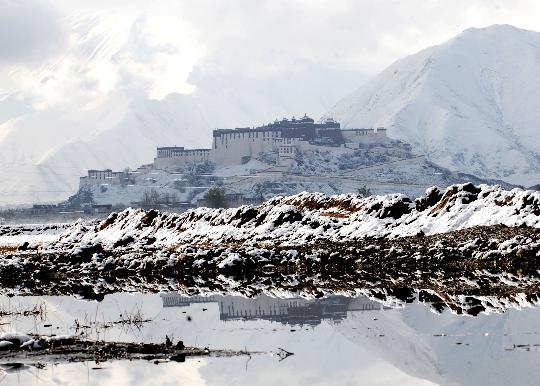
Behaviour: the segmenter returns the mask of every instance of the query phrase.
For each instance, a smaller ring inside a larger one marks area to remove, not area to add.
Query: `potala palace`
[[[361,128],[355,129],[341,129],[340,123],[331,118],[324,119],[317,123],[305,114],[300,120],[293,117],[289,119],[284,118],[262,126],[251,128],[217,129],[213,130],[212,148],[189,149],[179,146],[158,147],[156,156],[152,164],[144,167],[172,172],[191,164],[196,164],[208,161],[221,166],[245,164],[262,154],[274,155],[272,162],[274,169],[287,170],[295,163],[295,158],[299,155],[338,148],[353,151],[364,144],[385,142],[389,141],[385,128],[381,127],[374,129]],[[124,172],[115,172],[110,169],[104,170],[89,170],[87,176],[81,177],[80,183],[81,187],[104,184],[120,184],[123,177]]]
[[[293,164],[296,154],[319,150],[331,147],[342,147],[356,150],[361,142],[378,141],[383,141],[387,139],[385,128],[371,129],[341,129],[339,123],[330,118],[317,123],[305,114],[301,119],[283,119],[263,126],[252,128],[218,129],[213,131],[212,149],[186,149],[182,147],[157,147],[157,156],[154,160],[154,167],[158,169],[174,169],[188,164],[209,161],[219,165],[229,165],[242,164],[261,153],[277,153],[277,165],[287,167]]]
[[[247,204],[256,204],[274,196],[295,194],[304,191],[332,194],[350,193],[373,194],[403,193],[412,196],[419,196],[429,187],[435,185],[443,187],[452,184],[467,182],[482,183],[487,182],[470,175],[464,175],[444,169],[414,152],[410,144],[389,138],[385,128],[341,128],[340,123],[330,118],[323,119],[317,122],[305,115],[301,118],[282,119],[255,128],[214,129],[210,148],[190,149],[180,146],[159,146],[153,162],[138,167],[121,171],[88,169],[87,175],[80,178],[79,191],[59,205],[37,205],[32,208],[31,216],[59,213],[107,213],[130,206],[163,209],[172,208],[176,211],[208,205],[207,195],[211,188],[217,188],[225,196],[226,206],[232,207]]]

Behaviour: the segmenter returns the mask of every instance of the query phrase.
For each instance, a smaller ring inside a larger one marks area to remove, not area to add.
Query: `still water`
[[[119,342],[164,342],[166,335],[174,341],[182,340],[186,345],[216,349],[246,350],[257,353],[247,356],[189,358],[183,363],[172,362],[156,364],[151,361],[119,361],[76,363],[46,363],[39,365],[0,365],[0,385],[285,385],[481,385],[535,385],[540,377],[540,361],[540,309],[509,310],[505,313],[474,317],[454,315],[448,311],[436,315],[424,304],[414,303],[402,308],[389,308],[363,297],[354,298],[334,297],[317,300],[271,298],[264,296],[253,299],[232,296],[184,297],[177,294],[120,294],[108,295],[101,303],[68,297],[0,297],[0,331],[13,331],[32,334],[78,334],[83,330],[89,338]],[[24,315],[24,310],[41,310],[33,315]],[[139,323],[117,323],[126,319],[143,321]]]

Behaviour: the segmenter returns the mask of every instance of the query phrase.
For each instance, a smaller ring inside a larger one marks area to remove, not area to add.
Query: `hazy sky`
[[[84,106],[114,90],[123,89],[160,99],[171,92],[189,93],[200,82],[222,76],[239,76],[243,78],[261,78],[294,72],[301,72],[313,66],[322,72],[351,71],[358,83],[381,70],[396,59],[447,39],[469,27],[479,27],[497,23],[509,23],[525,29],[540,30],[540,2],[532,0],[377,0],[267,0],[193,0],[185,1],[95,0],[91,1],[69,0],[0,0],[0,101],[9,97],[23,99],[35,109],[66,102],[65,96],[70,95],[69,104]]]

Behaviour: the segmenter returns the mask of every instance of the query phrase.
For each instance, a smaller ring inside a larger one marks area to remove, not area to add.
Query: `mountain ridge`
[[[531,179],[540,180],[540,144],[534,140],[537,133],[535,125],[540,119],[533,102],[540,96],[540,84],[534,75],[540,72],[540,33],[505,25],[496,25],[491,27],[467,29],[459,35],[440,45],[429,47],[417,53],[397,61],[334,106],[327,114],[343,122],[345,127],[360,126],[386,126],[389,130],[389,135],[411,143],[415,149],[442,166],[487,178],[496,178],[519,184],[531,185]]]

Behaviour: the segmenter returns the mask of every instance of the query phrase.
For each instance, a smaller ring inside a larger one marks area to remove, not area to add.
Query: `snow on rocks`
[[[21,347],[33,347],[35,342],[33,338],[28,335],[14,332],[5,332],[0,335],[0,351],[5,350],[10,350]]]
[[[21,345],[30,340],[31,338],[29,335],[16,333],[17,332],[7,332],[0,334],[0,341],[16,341]]]
[[[351,194],[329,196],[321,193],[301,193],[293,196],[273,198],[258,206],[244,206],[239,208],[223,209],[197,208],[181,214],[163,213],[153,210],[129,209],[113,214],[99,223],[76,223],[59,236],[55,241],[43,247],[77,251],[92,249],[97,245],[107,249],[138,248],[173,249],[177,246],[196,245],[230,245],[241,246],[301,245],[325,240],[335,242],[384,237],[391,238],[422,234],[428,235],[442,233],[478,226],[501,225],[512,227],[522,226],[540,228],[540,192],[517,189],[508,191],[498,186],[483,185],[477,186],[470,183],[450,186],[445,190],[435,187],[428,189],[424,195],[414,200],[401,194],[367,197]]]
[[[17,248],[26,243],[25,248],[29,246],[36,246],[45,243],[51,242],[57,239],[59,235],[72,227],[72,224],[66,223],[53,223],[49,224],[36,224],[0,225],[0,247],[12,247]]]
[[[0,350],[10,349],[14,344],[12,342],[8,341],[0,341]]]

